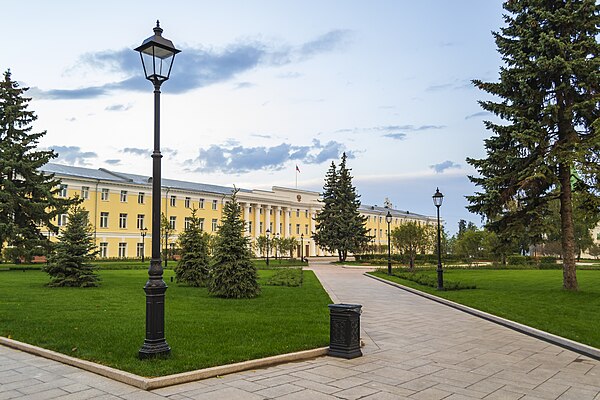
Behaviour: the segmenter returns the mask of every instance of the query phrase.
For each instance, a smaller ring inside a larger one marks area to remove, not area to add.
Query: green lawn
[[[144,341],[145,311],[145,295],[142,289],[147,279],[146,270],[104,270],[99,272],[102,280],[100,288],[49,288],[44,286],[49,280],[48,275],[39,271],[0,271],[0,335],[145,376],[159,376],[324,346],[329,342],[329,313],[327,305],[331,302],[312,271],[305,271],[302,287],[265,286],[266,279],[274,274],[275,270],[259,271],[262,289],[261,297],[248,300],[228,300],[208,296],[206,289],[189,287],[169,282],[174,271],[166,270],[164,279],[170,287],[166,293],[166,340],[172,348],[171,358],[164,360],[137,360],[137,353]]]
[[[579,270],[577,274],[580,289],[577,293],[562,290],[562,270],[446,270],[443,279],[477,285],[477,289],[453,291],[440,291],[395,277],[390,278],[395,282],[463,304],[514,321],[595,347],[600,349],[600,330],[598,326],[600,319],[600,270]],[[386,279],[390,277],[383,271],[375,271],[374,275]],[[435,276],[435,271],[422,272]]]

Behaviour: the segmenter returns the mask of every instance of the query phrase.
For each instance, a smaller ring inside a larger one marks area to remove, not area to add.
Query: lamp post
[[[275,236],[276,236],[276,243],[274,247],[275,247],[275,258],[277,261],[278,257],[278,250],[280,237],[280,233],[278,231]]]
[[[142,263],[146,262],[145,261],[145,238],[147,234],[148,229],[145,227],[140,230],[140,232],[142,240]]]
[[[157,21],[153,36],[148,38],[136,49],[140,54],[145,76],[154,86],[154,149],[152,155],[153,164],[152,187],[152,256],[148,272],[149,278],[144,288],[146,295],[146,331],[144,343],[138,354],[141,359],[157,356],[166,356],[170,354],[171,349],[165,339],[164,326],[164,304],[167,287],[163,279],[160,250],[161,184],[160,122],[160,85],[169,78],[175,55],[181,51],[176,49],[171,41],[162,37],[163,30]]]
[[[391,253],[391,242],[390,229],[390,225],[392,221],[392,216],[390,211],[388,210],[387,214],[385,218],[387,225],[387,231],[388,251],[388,275],[392,275]]]
[[[266,233],[266,265],[269,266],[269,243],[270,229],[267,228]]]
[[[443,202],[444,195],[439,191],[439,188],[436,188],[436,193],[432,196],[433,202],[437,209],[437,250],[438,254],[437,277],[438,285],[437,290],[444,290],[443,283],[443,274],[441,258],[441,241],[440,218],[440,208]]]
[[[304,234],[301,234],[301,262],[304,262],[303,250],[304,250],[303,242]]]

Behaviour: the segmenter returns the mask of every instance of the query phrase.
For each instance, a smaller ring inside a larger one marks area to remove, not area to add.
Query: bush
[[[426,286],[430,287],[437,288],[437,277],[423,274],[415,273],[411,273],[397,272],[392,275],[407,280]],[[476,285],[470,285],[464,284],[460,282],[455,282],[444,280],[444,290],[455,290],[472,289],[476,289]]]
[[[294,287],[301,286],[303,282],[303,270],[300,268],[285,268],[281,269],[278,269],[273,276],[268,279],[267,285],[274,286],[283,286]]]
[[[528,256],[515,255],[511,255],[507,257],[508,264],[517,265],[534,265],[535,261],[532,257]]]

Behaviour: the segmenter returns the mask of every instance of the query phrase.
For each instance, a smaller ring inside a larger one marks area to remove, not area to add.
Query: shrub
[[[274,286],[285,286],[294,287],[301,286],[303,282],[303,272],[302,268],[283,268],[277,270],[273,276],[268,279],[267,285]]]
[[[517,265],[534,265],[535,261],[532,257],[528,256],[515,255],[511,255],[507,257],[508,264]]]
[[[414,273],[397,272],[392,275],[407,280],[426,286],[430,287],[437,288],[437,277],[429,275]],[[444,282],[444,290],[452,290],[475,289],[477,285],[472,285],[464,284],[460,282],[454,282],[446,280]]]

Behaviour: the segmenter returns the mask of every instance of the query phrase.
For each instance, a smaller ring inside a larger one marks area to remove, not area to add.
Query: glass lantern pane
[[[151,53],[149,55],[146,51],[142,51],[144,52],[141,52],[143,68],[144,68],[144,72],[146,77],[147,78],[155,74],[154,63],[154,58]]]

